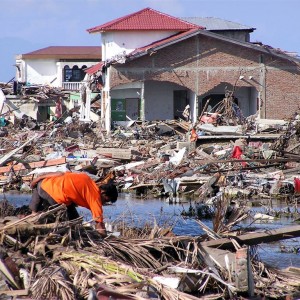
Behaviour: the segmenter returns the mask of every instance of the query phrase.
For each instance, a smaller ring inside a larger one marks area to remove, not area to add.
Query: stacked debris
[[[130,127],[125,129],[120,127],[115,130],[111,136],[104,135],[99,125],[92,123],[81,123],[77,116],[72,116],[65,122],[53,122],[42,124],[38,124],[31,119],[24,117],[18,125],[7,125],[0,140],[3,157],[0,161],[2,166],[0,170],[5,184],[17,178],[21,180],[19,186],[29,181],[34,174],[30,172],[39,165],[48,166],[60,164],[67,164],[69,169],[81,170],[94,168],[94,172],[103,175],[107,172],[114,171],[117,175],[119,187],[125,190],[135,191],[139,194],[147,194],[170,197],[187,194],[198,197],[200,187],[216,173],[220,173],[227,179],[222,181],[224,187],[233,187],[250,196],[257,195],[263,192],[276,194],[275,187],[272,188],[276,175],[280,180],[280,184],[284,184],[283,179],[290,181],[296,178],[291,167],[296,166],[299,159],[297,153],[297,144],[298,134],[296,128],[298,122],[293,122],[275,143],[252,140],[250,136],[246,138],[236,138],[235,141],[215,143],[208,146],[198,146],[198,141],[187,141],[187,135],[176,132],[173,125],[161,122],[135,123]],[[256,182],[252,177],[254,171],[256,180],[261,177],[260,182]]]
[[[103,241],[91,224],[80,219],[70,222],[65,218],[64,207],[56,207],[38,216],[30,216],[24,207],[22,212],[3,204],[10,213],[2,213],[1,245],[3,282],[6,295],[29,295],[35,299],[84,299],[101,291],[110,296],[114,292],[130,298],[192,299],[196,297],[233,298],[247,294],[264,295],[277,298],[296,292],[299,286],[299,279],[295,274],[279,272],[268,268],[256,258],[253,248],[242,238],[244,231],[236,229],[236,225],[246,218],[263,219],[278,217],[278,212],[270,210],[265,214],[251,216],[246,204],[257,199],[283,198],[290,203],[297,203],[300,192],[299,161],[299,146],[300,124],[299,115],[295,114],[290,120],[273,124],[263,124],[254,119],[245,119],[232,104],[235,98],[230,93],[207,119],[201,116],[198,124],[192,124],[188,121],[179,120],[152,122],[131,121],[122,126],[115,124],[112,134],[106,134],[98,123],[81,123],[76,111],[69,112],[69,117],[45,123],[39,123],[25,115],[19,122],[3,124],[0,128],[0,184],[3,191],[17,190],[30,193],[30,182],[41,173],[60,171],[85,172],[97,181],[113,171],[119,190],[134,193],[142,197],[159,197],[170,203],[177,203],[188,200],[191,204],[190,210],[182,215],[196,218],[205,234],[197,238],[173,236],[171,228],[128,228],[128,224],[116,224],[120,237],[111,236]],[[32,97],[39,101],[52,93],[61,96],[61,91],[32,86],[21,88],[24,97]],[[205,217],[213,218],[213,229],[207,228],[200,220]],[[235,249],[212,250],[212,243],[221,249],[220,242]],[[258,133],[268,132],[268,138],[264,139],[263,135],[256,139]],[[232,257],[220,262],[216,256]],[[296,207],[293,217],[298,219],[299,213]],[[288,237],[298,236],[291,230]],[[20,219],[15,215],[27,215]],[[215,139],[205,141],[209,136]],[[249,280],[245,285],[245,275]],[[282,232],[280,238],[286,238]]]
[[[14,81],[9,81],[11,82],[4,83],[0,83],[0,88],[6,96],[7,95],[18,95],[20,100],[29,99],[31,99],[37,101],[45,99],[50,99],[55,98],[60,95],[60,96],[64,96],[64,90],[61,88],[54,87],[49,85],[37,84],[28,84],[20,82]]]
[[[11,207],[6,201],[2,201],[1,206],[2,221],[0,229],[1,244],[0,272],[2,277],[0,293],[8,299],[12,297],[38,299],[102,299],[103,295],[125,299],[196,299],[203,297],[212,299],[227,298],[243,299],[245,295],[262,295],[272,298],[279,298],[296,293],[300,280],[296,273],[279,271],[267,267],[250,253],[250,249],[233,240],[232,245],[237,248],[233,252],[208,247],[207,240],[218,241],[226,225],[220,226],[218,232],[202,227],[208,233],[200,237],[174,236],[172,228],[146,227],[141,231],[130,230],[122,224],[112,224],[119,231],[120,237],[114,237],[114,232],[103,240],[90,222],[83,222],[82,218],[71,221],[66,221],[66,208],[62,206],[50,207],[49,210],[37,216],[29,215],[20,219],[11,215],[18,215],[26,211]]]

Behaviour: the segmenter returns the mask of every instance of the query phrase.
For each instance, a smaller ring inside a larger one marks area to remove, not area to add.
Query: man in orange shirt
[[[103,210],[102,205],[108,202],[114,202],[117,200],[118,194],[116,186],[111,183],[104,184],[99,187],[86,173],[76,173],[68,172],[64,173],[60,172],[56,172],[43,175],[33,180],[30,187],[33,188],[32,198],[29,207],[33,213],[39,212],[49,205],[64,204],[67,206],[67,213],[70,220],[75,219],[79,217],[76,206],[84,207],[90,210],[96,223],[96,228],[103,238],[107,235],[105,225],[103,221]]]

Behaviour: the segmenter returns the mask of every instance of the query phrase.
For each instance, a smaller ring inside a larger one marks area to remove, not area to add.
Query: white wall
[[[175,84],[164,82],[166,83],[151,81],[147,81],[145,84],[145,119],[149,121],[155,120],[159,120],[174,119],[174,110],[173,91],[176,90],[185,89]]]
[[[17,60],[17,64],[21,65],[22,72],[22,76],[21,80],[28,83],[33,84],[50,84],[54,87],[62,87],[62,74],[64,66],[68,65],[71,68],[76,65],[80,68],[84,65],[90,67],[96,63],[91,61],[75,62],[58,62],[58,60],[50,59],[38,59],[34,60]]]
[[[102,60],[105,61],[111,58],[116,55],[121,54],[125,51],[127,55],[135,49],[149,44],[177,33],[177,31],[152,31],[154,32],[146,31],[127,31],[125,32],[108,32],[102,33],[101,37],[102,43]]]
[[[174,119],[174,109],[173,90],[181,90],[185,88],[175,84],[167,82],[145,81],[145,90],[144,94],[145,102],[145,120],[148,121],[159,120]],[[111,90],[110,95],[112,100],[113,99],[140,98],[141,87],[135,88],[129,86],[131,85],[123,85]],[[194,101],[194,93],[189,93],[190,99],[190,105],[194,108],[192,101]],[[141,83],[135,83],[131,86],[141,85]]]
[[[251,92],[250,88],[246,87],[242,87],[238,89],[237,90],[235,93],[235,97],[237,97],[239,106],[244,116],[246,117],[250,115],[250,96]]]
[[[235,95],[238,99],[239,106],[243,113],[244,117],[247,117],[256,113],[256,104],[257,92],[255,88],[245,87],[241,87],[236,91]]]
[[[28,101],[12,100],[6,99],[6,104],[2,112],[3,113],[7,112],[8,111],[13,111],[13,114],[19,118],[20,118],[25,114],[35,119],[37,119],[37,114],[38,106],[36,102],[32,101]],[[7,108],[9,107],[10,109]]]
[[[198,113],[198,108],[197,97],[194,91],[189,90],[188,92],[188,96],[190,108],[190,117],[193,123],[195,123],[197,121]]]
[[[30,60],[26,61],[26,82],[32,84],[48,84],[52,81],[57,77],[57,73],[56,62],[55,60]]]

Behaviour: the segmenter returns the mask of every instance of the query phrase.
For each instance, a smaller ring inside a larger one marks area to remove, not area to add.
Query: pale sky
[[[176,17],[215,17],[239,23],[256,29],[251,35],[251,42],[258,41],[276,48],[300,54],[300,0],[0,0],[0,19],[1,23],[0,40],[1,53],[0,58],[0,82],[7,82],[16,74],[14,65],[16,54],[22,54],[50,46],[100,46],[100,34],[88,34],[87,29],[100,25],[104,23],[148,7]]]

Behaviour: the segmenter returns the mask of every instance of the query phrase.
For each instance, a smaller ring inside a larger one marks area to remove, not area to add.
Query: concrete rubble
[[[298,209],[292,204],[297,202],[300,192],[300,141],[300,117],[298,112],[288,120],[261,121],[254,116],[244,118],[239,108],[231,105],[232,96],[228,95],[213,113],[203,111],[197,124],[191,124],[188,119],[149,122],[129,121],[126,126],[116,125],[108,135],[97,122],[81,122],[76,111],[56,121],[40,123],[23,115],[20,119],[9,120],[3,115],[0,120],[0,185],[3,192],[15,190],[30,194],[30,181],[39,174],[56,171],[87,172],[95,181],[112,173],[120,191],[135,194],[144,198],[159,198],[170,203],[190,202],[191,209],[182,214],[197,219],[205,234],[200,237],[174,237],[171,230],[153,234],[153,230],[141,240],[131,237],[111,237],[101,241],[91,226],[87,227],[83,221],[69,222],[63,219],[61,214],[56,221],[52,218],[61,208],[44,213],[43,218],[30,217],[24,207],[22,212],[11,207],[4,200],[1,206],[1,246],[0,269],[2,276],[0,290],[7,299],[27,297],[34,299],[45,299],[39,289],[50,277],[57,283],[48,287],[47,294],[53,296],[67,272],[68,281],[60,286],[65,291],[58,299],[100,299],[99,291],[120,299],[138,299],[141,295],[145,299],[198,299],[205,296],[211,299],[262,296],[281,298],[298,292],[300,283],[299,270],[282,271],[269,269],[261,262],[251,258],[251,248],[249,244],[240,244],[234,236],[244,234],[234,230],[234,226],[247,217],[251,217],[255,220],[270,220],[281,216],[266,204],[266,213],[254,214],[248,206],[252,201],[259,200],[281,199],[290,203],[290,215],[297,219]],[[118,279],[115,272],[109,270],[108,265],[102,273],[90,266],[81,266],[81,270],[89,280],[84,287],[78,283],[78,273],[72,273],[70,263],[79,270],[79,255],[91,258],[97,255],[105,261],[136,273],[130,280],[126,272]],[[23,96],[40,100],[52,93],[61,95],[62,91],[52,90],[40,87],[22,88]],[[233,249],[216,248],[209,246],[209,241],[230,238]],[[124,253],[130,250],[119,250],[128,244],[142,250],[139,254],[131,254],[131,258],[125,258]],[[213,219],[214,228],[207,228],[200,220],[205,216]],[[278,232],[273,232],[274,240],[289,238]],[[13,92],[13,86],[0,86],[7,93]],[[290,237],[297,237],[299,231],[291,230]],[[252,246],[259,242],[260,236],[252,239]],[[28,215],[21,220],[16,216],[22,214]],[[171,254],[167,251],[175,251],[178,255]],[[156,248],[156,255],[150,252]],[[158,241],[164,245],[157,247]],[[143,256],[141,263],[136,262]],[[149,262],[144,263],[149,255]],[[110,284],[107,275],[111,276]]]

